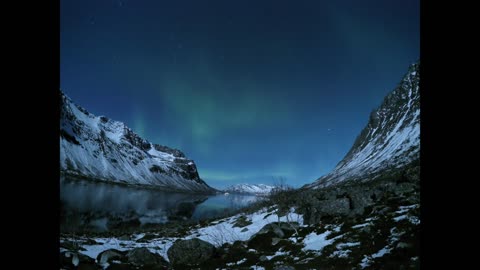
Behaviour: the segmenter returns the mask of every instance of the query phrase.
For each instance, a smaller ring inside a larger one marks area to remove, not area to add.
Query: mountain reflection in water
[[[171,192],[136,188],[84,180],[74,180],[61,178],[60,183],[61,218],[60,223],[62,232],[85,231],[83,230],[96,231],[123,230],[127,229],[152,226],[178,220],[200,220],[219,216],[248,205],[258,200],[257,196],[231,194],[205,195]]]

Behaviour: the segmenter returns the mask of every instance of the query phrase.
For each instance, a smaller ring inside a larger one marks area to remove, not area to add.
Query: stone
[[[205,241],[201,240],[197,238],[192,238],[194,239],[176,241],[170,248],[167,252],[168,257],[171,263],[175,265],[193,265],[200,264],[210,259],[214,255],[215,251],[215,247],[211,244]]]
[[[265,234],[269,232],[273,232],[277,237],[282,238],[286,235],[285,234],[282,230],[279,225],[274,222],[267,224],[259,230],[260,231],[256,234]]]
[[[128,251],[126,255],[128,262],[135,265],[159,265],[168,266],[168,262],[161,256],[159,254],[150,252],[151,251],[144,247],[140,247],[142,248],[135,248],[133,249]]]
[[[78,250],[82,251],[86,250],[84,248],[80,246],[78,242],[68,241],[70,240],[66,240],[60,243],[60,247],[70,250],[74,251],[78,251]]]
[[[350,211],[350,200],[347,198],[338,198],[340,199],[330,200],[320,201],[319,205],[318,206],[318,211],[321,213],[328,215],[347,215]]]
[[[126,241],[131,240],[129,235],[123,235],[119,237],[118,236],[118,240]]]
[[[264,255],[263,255],[259,257],[259,260],[263,262],[263,261],[267,261],[269,259]]]
[[[280,238],[272,238],[272,245],[276,245],[282,240]]]
[[[79,267],[83,265],[95,265],[95,260],[83,254],[75,252],[69,251],[65,251],[60,253],[60,263],[61,267],[68,269],[75,268]]]
[[[396,248],[408,248],[412,245],[404,242],[399,242],[396,246]]]
[[[114,249],[108,249],[98,254],[97,258],[97,262],[102,265],[108,263],[109,263],[114,260],[124,262],[126,261],[125,252]]]

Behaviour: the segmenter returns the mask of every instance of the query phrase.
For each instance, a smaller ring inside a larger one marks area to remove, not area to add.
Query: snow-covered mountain
[[[328,186],[337,183],[350,180],[365,181],[374,179],[380,175],[419,160],[420,156],[420,120],[419,63],[415,63],[409,67],[408,71],[394,91],[387,95],[380,107],[372,112],[367,126],[363,129],[350,150],[347,154],[330,173],[320,178],[313,183],[305,186],[315,188]]]
[[[189,159],[179,150],[152,143],[142,138],[121,122],[111,120],[104,116],[95,116],[76,104],[60,90],[60,171],[68,175],[76,175],[97,180],[154,187],[167,190],[171,190],[195,192],[211,192],[215,191],[199,177],[195,163]]]
[[[274,188],[275,187],[263,184],[250,184],[242,183],[244,184],[239,184],[233,185],[224,190],[226,191],[224,192],[233,193],[246,194],[265,195],[269,194]]]

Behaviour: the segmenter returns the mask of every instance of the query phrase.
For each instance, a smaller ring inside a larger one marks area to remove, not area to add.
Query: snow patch
[[[330,239],[326,239],[333,231],[334,230],[330,231],[325,231],[324,233],[318,234],[314,232],[313,232],[309,234],[304,238],[303,242],[305,246],[302,250],[306,251],[307,250],[311,250],[321,252],[322,249],[326,246],[331,244],[338,238],[342,236],[342,235]],[[337,227],[338,229],[341,227]]]
[[[218,223],[206,227],[193,230],[190,235],[185,239],[189,239],[195,237],[213,244],[218,247],[226,243],[232,243],[236,241],[245,241],[249,239],[267,224],[278,221],[278,214],[266,212],[266,208],[251,214],[246,215],[247,220],[249,220],[253,223],[242,228],[237,227],[233,227],[237,219],[243,214],[239,214],[229,218],[227,218]],[[280,222],[285,222],[290,221],[297,222],[301,225],[303,225],[303,216],[296,213],[294,209],[291,209],[289,213],[285,216],[280,216]],[[241,232],[245,228],[249,230]]]
[[[352,228],[354,229],[361,228],[371,225],[373,223],[367,222],[369,223],[358,224],[351,227]]]

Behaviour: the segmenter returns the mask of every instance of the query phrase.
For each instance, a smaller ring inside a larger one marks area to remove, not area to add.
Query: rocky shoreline
[[[273,198],[257,209],[250,209],[230,217],[193,224],[163,230],[110,237],[61,235],[60,257],[61,269],[392,269],[419,269],[419,227],[420,221],[419,166],[412,165],[393,175],[388,175],[373,182],[346,184],[320,190],[297,190],[287,191],[289,200],[284,201]]]

